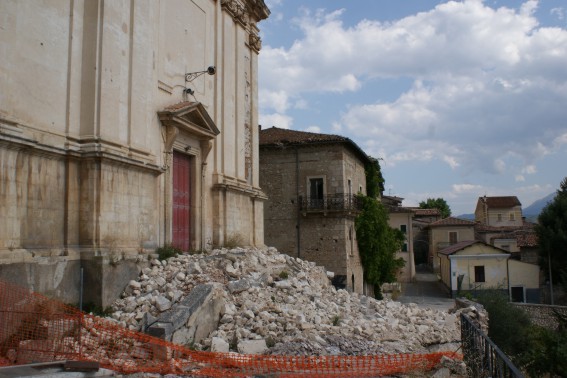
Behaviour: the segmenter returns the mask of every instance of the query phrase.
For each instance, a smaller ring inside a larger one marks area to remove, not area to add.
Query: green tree
[[[567,275],[565,270],[567,266],[567,176],[561,183],[554,200],[543,209],[538,218],[538,224],[536,227],[539,243],[540,265],[549,277],[549,268],[550,264],[553,282],[567,286]],[[548,263],[551,258],[551,264]]]
[[[423,201],[419,203],[419,207],[423,209],[437,209],[440,211],[441,215],[442,218],[446,218],[450,216],[451,216],[451,210],[449,206],[446,201],[442,198],[429,198],[425,201]]]
[[[405,262],[402,258],[396,258],[396,252],[400,250],[404,242],[405,238],[404,234],[399,230],[391,228],[388,223],[388,213],[384,206],[375,198],[367,196],[359,195],[358,198],[362,206],[362,210],[355,220],[356,235],[364,273],[365,281],[374,286],[376,298],[382,299],[380,287],[384,282],[395,282],[397,271],[404,266]]]
[[[366,164],[365,168],[367,196],[373,198],[377,198],[383,193],[384,189],[384,179],[381,172],[381,168],[378,159],[370,157],[371,162]]]

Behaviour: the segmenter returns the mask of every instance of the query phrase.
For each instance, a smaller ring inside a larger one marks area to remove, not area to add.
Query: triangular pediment
[[[186,101],[170,106],[158,112],[158,116],[161,122],[164,126],[173,126],[179,130],[191,135],[197,139],[204,140],[214,139],[220,132],[203,105],[199,102],[190,102]]]

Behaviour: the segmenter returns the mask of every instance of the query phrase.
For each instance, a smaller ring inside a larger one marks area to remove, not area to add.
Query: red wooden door
[[[173,226],[173,245],[181,250],[186,251],[190,251],[191,207],[191,162],[190,157],[174,152],[173,159]]]

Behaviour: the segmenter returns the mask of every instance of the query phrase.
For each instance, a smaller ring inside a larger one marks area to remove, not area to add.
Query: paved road
[[[427,307],[435,309],[447,311],[449,309],[454,307],[454,299],[450,298],[447,290],[439,280],[437,275],[422,268],[418,273],[417,271],[415,282],[409,283],[402,283],[402,294],[397,300],[403,303],[416,303],[418,306],[426,308]]]

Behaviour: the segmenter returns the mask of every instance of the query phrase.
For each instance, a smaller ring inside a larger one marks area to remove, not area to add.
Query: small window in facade
[[[348,184],[348,193],[349,197],[352,196],[352,182],[349,178],[347,182]]]
[[[456,231],[452,231],[450,232],[449,233],[449,242],[452,246],[452,244],[456,244],[458,241],[458,233]]]
[[[407,230],[407,225],[401,225],[400,228],[401,232],[405,234],[406,234]]]
[[[485,282],[485,271],[484,266],[476,266],[474,267],[475,273],[475,282]]]
[[[515,219],[515,215],[512,211],[509,215],[509,219],[510,221],[514,221]]]
[[[359,185],[359,193],[362,193],[363,191],[362,185]]]
[[[310,192],[309,193],[310,207],[315,208],[322,208],[324,203],[324,183],[323,178],[310,178],[309,181],[310,189],[309,187]]]
[[[402,252],[408,252],[408,247],[407,243],[404,243],[402,247]]]
[[[502,221],[502,214],[500,213],[498,214],[497,215],[497,221],[500,222]]]

